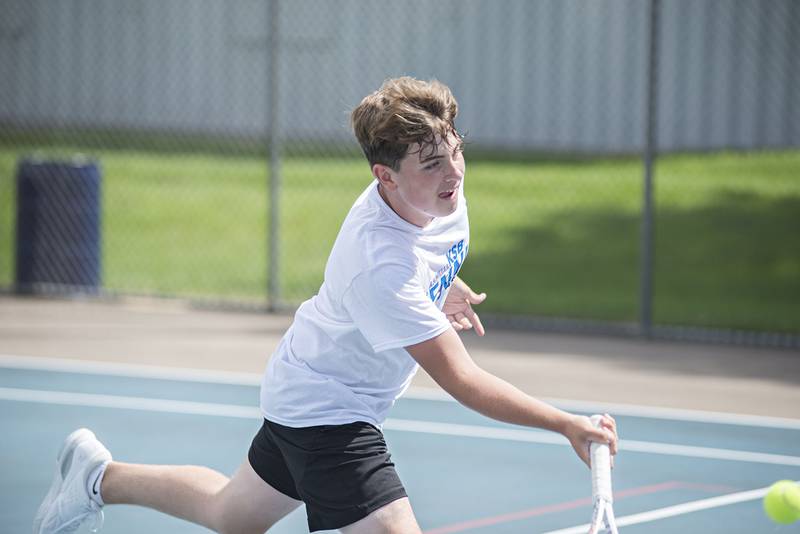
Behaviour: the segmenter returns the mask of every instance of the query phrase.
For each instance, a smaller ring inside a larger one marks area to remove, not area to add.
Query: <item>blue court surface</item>
[[[43,359],[0,357],[0,417],[4,434],[0,446],[3,476],[0,486],[0,531],[7,533],[30,532],[32,516],[49,485],[60,443],[73,428],[91,427],[117,459],[130,462],[205,465],[230,475],[244,459],[251,440],[259,426],[257,376],[149,369],[115,364],[82,364]],[[425,534],[466,533],[585,533],[591,510],[589,472],[559,435],[496,423],[434,393],[415,390],[398,402],[385,426],[386,437]],[[622,440],[614,474],[615,510],[622,533],[800,532],[800,523],[782,527],[769,522],[761,508],[762,489],[778,479],[800,479],[800,424],[797,420],[730,416],[708,413],[668,412],[625,405],[614,410]],[[207,530],[140,507],[106,507],[105,533],[199,533]],[[308,532],[302,507],[274,528],[272,532],[283,534]],[[574,410],[602,411],[610,407],[563,402]]]

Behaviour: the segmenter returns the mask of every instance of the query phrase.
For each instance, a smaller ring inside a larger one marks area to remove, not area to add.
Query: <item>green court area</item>
[[[638,313],[640,225],[643,169],[639,158],[571,159],[472,156],[468,146],[466,192],[470,207],[471,234],[470,257],[462,271],[463,279],[490,296],[481,309],[488,312],[634,322]],[[43,150],[34,143],[0,144],[0,287],[13,283],[15,169],[19,158],[30,153],[56,154],[87,153],[101,162],[103,175],[103,275],[105,288],[115,292],[263,301],[266,289],[268,209],[267,161],[250,151],[194,151],[84,147],[65,144]],[[655,170],[656,214],[654,320],[667,324],[800,332],[800,151],[671,155],[660,158]],[[288,155],[282,163],[281,236],[281,290],[284,301],[297,303],[315,292],[322,279],[325,260],[348,208],[370,180],[368,166],[357,157],[309,157]]]

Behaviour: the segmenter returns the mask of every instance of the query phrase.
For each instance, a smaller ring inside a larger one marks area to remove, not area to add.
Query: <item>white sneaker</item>
[[[99,530],[103,522],[103,513],[99,504],[92,500],[87,491],[87,480],[92,471],[100,465],[111,461],[111,454],[89,429],[82,428],[73,432],[67,437],[58,454],[56,472],[50,488],[35,516],[33,526],[33,534],[56,534],[73,532],[88,519],[94,519],[93,531]]]

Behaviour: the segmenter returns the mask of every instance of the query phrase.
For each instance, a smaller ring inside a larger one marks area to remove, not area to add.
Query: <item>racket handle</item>
[[[599,497],[609,503],[613,502],[611,479],[610,453],[609,446],[605,443],[601,443],[591,442],[590,447],[590,455],[592,478],[592,495],[595,502]],[[600,415],[593,415],[591,420],[595,427],[600,427],[600,422],[602,418]]]

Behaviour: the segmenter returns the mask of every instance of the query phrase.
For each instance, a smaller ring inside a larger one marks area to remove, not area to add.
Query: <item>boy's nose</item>
[[[449,157],[451,158],[447,158],[447,165],[448,177],[451,179],[454,179],[450,177],[453,175],[459,179],[463,178],[463,171],[459,167],[455,158]]]

